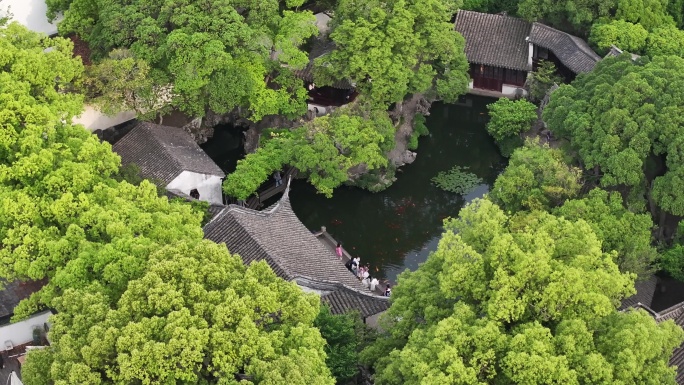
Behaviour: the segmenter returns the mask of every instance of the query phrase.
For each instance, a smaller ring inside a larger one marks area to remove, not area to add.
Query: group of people
[[[349,261],[344,265],[361,280],[364,285],[372,291],[374,291],[379,284],[378,279],[374,277],[370,277],[370,266],[368,265],[362,266],[360,263],[360,257],[355,257]],[[335,250],[337,256],[339,260],[343,260],[343,251],[342,247],[340,243],[338,243]],[[387,284],[383,295],[387,297],[391,296],[391,286]]]

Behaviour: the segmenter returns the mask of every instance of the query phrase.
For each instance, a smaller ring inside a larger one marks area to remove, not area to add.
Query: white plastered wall
[[[87,129],[92,132],[98,130],[103,130],[131,120],[136,117],[136,113],[133,111],[125,111],[113,116],[107,116],[91,106],[86,105],[82,114],[78,117],[73,119],[73,124],[82,124]]]
[[[523,90],[522,91],[522,96],[526,95],[527,93],[522,87],[503,84],[502,89],[502,93],[503,95],[511,97],[516,96],[516,91],[519,89]]]
[[[6,350],[5,341],[11,341],[12,345],[16,346],[33,341],[33,329],[40,327],[41,329],[52,314],[49,310],[44,312],[39,313],[25,320],[18,322],[0,326],[0,351]]]
[[[197,189],[200,195],[200,200],[222,205],[221,177],[213,175],[202,174],[189,171],[184,171],[166,186],[166,190],[177,190],[189,196],[192,189]]]

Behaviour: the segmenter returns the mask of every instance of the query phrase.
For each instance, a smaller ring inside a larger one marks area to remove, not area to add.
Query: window
[[[523,86],[525,82],[527,73],[524,71],[505,69],[504,83],[517,86]]]

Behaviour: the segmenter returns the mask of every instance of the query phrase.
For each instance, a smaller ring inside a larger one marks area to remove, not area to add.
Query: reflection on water
[[[397,174],[398,180],[388,189],[379,193],[371,193],[360,189],[344,187],[335,190],[333,198],[328,199],[316,193],[314,188],[304,181],[293,182],[290,198],[296,214],[309,229],[318,230],[323,225],[353,255],[361,257],[362,263],[369,263],[378,277],[395,280],[397,274],[407,268],[416,269],[436,247],[442,230],[443,218],[456,216],[464,203],[486,193],[498,174],[504,169],[506,163],[484,128],[488,118],[486,107],[493,99],[468,96],[472,103],[471,107],[453,105],[435,104],[426,122],[431,134],[420,139],[417,160]],[[429,180],[439,172],[448,170],[455,165],[466,166],[485,182],[465,197],[438,189]]]

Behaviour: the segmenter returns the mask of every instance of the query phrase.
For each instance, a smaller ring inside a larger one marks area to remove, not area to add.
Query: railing
[[[262,206],[265,201],[286,189],[288,179],[296,177],[298,170],[294,167],[290,167],[285,173],[280,184],[276,186],[276,182],[272,182],[274,183],[268,187],[261,190],[256,193],[245,202],[244,206],[252,209],[256,209]]]

